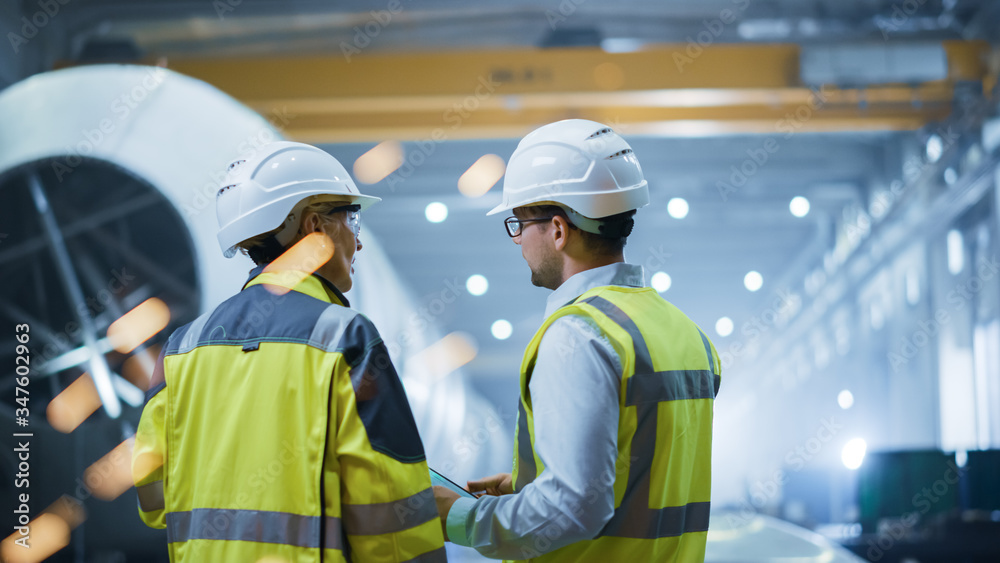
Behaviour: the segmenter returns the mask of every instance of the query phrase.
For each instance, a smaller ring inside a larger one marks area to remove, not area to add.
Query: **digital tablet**
[[[470,492],[434,470],[429,468],[432,484],[435,485],[443,486],[459,494],[460,496],[474,499],[478,497]]]

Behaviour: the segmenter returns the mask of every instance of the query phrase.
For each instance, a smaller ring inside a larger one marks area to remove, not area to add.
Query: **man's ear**
[[[568,242],[568,236],[570,229],[568,221],[560,215],[557,215],[552,218],[550,227],[549,234],[553,239],[554,248],[559,251],[564,249]]]
[[[321,225],[319,214],[314,211],[307,211],[303,217],[300,224],[300,232],[304,235],[321,231],[320,225]]]

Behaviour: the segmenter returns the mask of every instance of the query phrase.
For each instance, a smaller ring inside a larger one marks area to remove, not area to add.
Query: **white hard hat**
[[[308,144],[281,141],[268,144],[251,157],[232,162],[217,194],[216,210],[219,225],[218,240],[226,258],[235,256],[238,244],[248,239],[275,229],[284,223],[285,227],[276,237],[281,245],[289,244],[299,226],[299,212],[309,201],[342,200],[359,205],[362,210],[377,202],[380,198],[361,194],[348,172],[338,160],[321,149]]]
[[[641,208],[649,203],[648,187],[637,159],[628,143],[608,126],[590,120],[570,119],[549,124],[535,130],[523,138],[509,160],[504,178],[502,203],[486,214],[491,215],[518,207],[551,202],[567,207],[588,218],[597,219]]]

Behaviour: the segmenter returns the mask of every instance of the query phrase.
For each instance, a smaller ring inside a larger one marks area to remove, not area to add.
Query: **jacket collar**
[[[348,300],[332,283],[316,273],[309,274],[299,271],[265,271],[269,264],[262,264],[252,269],[246,282],[243,286],[243,290],[254,285],[263,284],[279,287],[305,294],[320,300],[341,305],[345,307],[351,307]]]
[[[596,287],[612,285],[639,288],[644,287],[644,274],[642,266],[621,262],[582,271],[570,277],[547,298],[545,315],[546,319],[558,309],[570,303],[584,293]]]

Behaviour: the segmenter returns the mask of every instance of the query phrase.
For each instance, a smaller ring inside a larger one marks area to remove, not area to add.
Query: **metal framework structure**
[[[946,41],[938,44],[946,57],[947,78],[916,84],[895,83],[848,86],[804,84],[801,75],[802,47],[794,44],[662,45],[628,53],[608,53],[598,48],[507,50],[296,57],[170,59],[171,69],[213,84],[262,114],[280,113],[289,116],[286,132],[290,137],[308,142],[380,141],[387,139],[442,139],[517,137],[541,123],[576,117],[618,124],[634,134],[701,135],[728,133],[774,133],[789,129],[811,131],[913,130],[949,115],[957,86],[966,82],[987,89],[993,81],[985,60],[990,46],[985,42]]]

